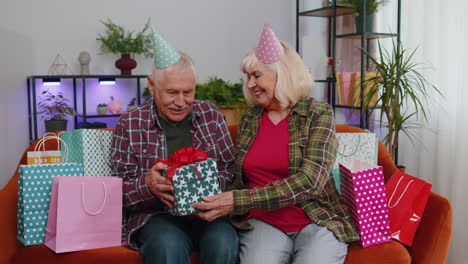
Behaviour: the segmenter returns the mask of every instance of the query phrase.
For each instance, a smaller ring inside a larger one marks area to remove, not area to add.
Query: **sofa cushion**
[[[405,247],[405,246],[398,242],[392,240],[392,241],[385,243],[365,248],[361,247],[358,242],[354,242],[349,245],[347,257],[344,264],[374,264],[378,263],[393,264],[411,264],[411,257]]]
[[[138,252],[124,247],[113,247],[64,253],[58,254],[55,253],[44,245],[37,245],[25,247],[21,245],[15,255],[13,263],[18,264],[28,264],[33,263],[42,264],[65,263],[69,264],[94,263],[133,264],[142,263],[141,258]]]

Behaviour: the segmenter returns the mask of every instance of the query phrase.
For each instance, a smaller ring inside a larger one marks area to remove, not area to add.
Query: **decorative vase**
[[[137,66],[137,62],[133,59],[131,58],[130,54],[122,54],[122,57],[115,62],[115,66],[119,69],[121,70],[121,75],[131,75],[131,70],[135,68]]]
[[[97,107],[97,111],[99,115],[105,115],[107,112],[107,106],[99,106],[101,107]]]
[[[45,120],[45,126],[46,132],[55,132],[62,131],[67,129],[67,120]]]
[[[364,30],[364,32],[371,32],[373,31],[374,19],[374,15],[367,15],[366,18],[366,24]],[[362,23],[363,23],[362,20],[363,20],[361,15],[355,17],[356,28],[356,32],[360,34],[362,31],[363,26]]]

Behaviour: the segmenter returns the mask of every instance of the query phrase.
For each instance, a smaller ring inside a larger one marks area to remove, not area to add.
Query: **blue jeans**
[[[285,233],[274,227],[262,221],[252,218],[247,221],[255,228],[250,231],[242,231],[239,233],[240,241],[240,264],[247,264],[253,263],[258,264],[283,264],[287,263],[296,264],[308,264],[312,263],[327,264],[343,264],[347,254],[348,244],[338,241],[332,232],[325,227],[322,227],[315,224],[309,224],[305,228],[298,232]]]
[[[199,263],[203,264],[216,263],[221,263],[232,264],[237,263],[238,257],[238,235],[236,231],[229,222],[226,217],[218,219],[212,222],[207,222],[194,216],[175,216],[163,214],[153,215],[135,236],[136,241],[140,244],[140,253],[145,264],[175,264],[190,263],[190,257],[193,251],[200,251],[200,256]]]

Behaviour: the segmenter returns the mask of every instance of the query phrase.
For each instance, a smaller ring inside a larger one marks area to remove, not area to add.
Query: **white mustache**
[[[181,107],[179,107],[175,105],[169,105],[168,108],[172,110],[180,111],[185,109],[188,108],[188,105],[185,105]]]

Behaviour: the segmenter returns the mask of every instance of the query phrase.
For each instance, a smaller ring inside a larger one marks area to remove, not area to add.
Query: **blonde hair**
[[[269,64],[264,64],[267,68],[276,73],[277,79],[274,96],[280,103],[282,109],[289,108],[296,104],[299,100],[307,97],[314,87],[314,81],[305,64],[297,53],[288,43],[281,41],[281,43],[284,49],[284,56],[277,62]],[[256,57],[254,48],[246,54],[242,61],[241,68],[244,73],[251,72],[253,67],[256,63],[262,63]],[[256,105],[257,103],[254,96],[249,91],[247,87],[248,79],[244,82],[243,89],[244,96],[251,104]]]

